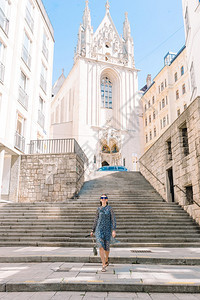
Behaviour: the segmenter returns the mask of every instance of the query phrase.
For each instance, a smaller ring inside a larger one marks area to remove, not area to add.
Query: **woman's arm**
[[[111,221],[112,231],[116,231],[116,218],[113,210],[111,206],[110,213],[111,211]]]
[[[97,224],[99,216],[99,210],[97,209],[94,221],[93,225],[92,232],[96,232],[95,231]]]

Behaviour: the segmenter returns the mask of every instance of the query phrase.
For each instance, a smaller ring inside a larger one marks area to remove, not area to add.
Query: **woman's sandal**
[[[109,261],[108,261],[105,263],[106,267],[110,266],[109,265]]]
[[[102,267],[101,273],[102,272],[106,272],[106,266]]]

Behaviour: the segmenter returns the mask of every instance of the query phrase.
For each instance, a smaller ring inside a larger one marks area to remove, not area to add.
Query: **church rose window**
[[[108,77],[104,77],[101,81],[101,104],[102,108],[105,108],[112,109],[112,84]]]

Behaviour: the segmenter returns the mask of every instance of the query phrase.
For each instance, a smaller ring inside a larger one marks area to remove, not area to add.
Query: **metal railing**
[[[22,49],[22,53],[21,57],[22,59],[29,69],[30,69],[31,65],[31,56],[30,56],[28,51],[23,45]]]
[[[34,140],[30,141],[30,154],[57,154],[74,153],[78,155],[82,160],[85,163],[87,163],[88,159],[84,152],[80,146],[75,139],[50,139],[46,140]]]
[[[16,148],[22,152],[24,153],[25,151],[25,138],[17,132],[15,134],[15,148]]]
[[[43,42],[43,46],[42,51],[47,61],[48,61],[48,56],[49,52],[47,47],[45,43],[46,42]]]
[[[26,6],[26,12],[25,19],[32,32],[33,32],[34,26],[34,21],[28,8]]]
[[[143,165],[143,167],[147,169],[148,171],[158,182],[164,186],[166,185],[162,182],[161,182],[159,178],[153,174],[153,172],[146,167],[140,160],[139,163]]]
[[[0,26],[5,33],[7,35],[8,35],[9,29],[9,21],[6,17],[4,13],[0,7]]]
[[[196,202],[192,197],[189,201],[190,204],[196,204],[199,208],[200,206],[200,204]],[[174,187],[176,187],[183,193],[187,196],[187,193],[177,185],[174,185]]]
[[[3,64],[3,63],[0,62],[0,80],[3,84],[4,80],[5,68],[5,66]]]
[[[47,83],[42,74],[41,73],[40,80],[40,86],[45,93],[46,93],[47,87]]]
[[[43,113],[39,110],[38,111],[38,123],[44,130],[45,118],[45,117]]]
[[[27,110],[28,110],[28,96],[27,94],[21,86],[19,86],[19,93],[18,100],[21,105]]]

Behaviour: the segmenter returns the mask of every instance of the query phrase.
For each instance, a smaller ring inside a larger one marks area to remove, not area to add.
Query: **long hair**
[[[100,197],[100,206],[102,206],[101,198],[102,196],[106,196],[108,198],[107,194],[102,194]],[[106,206],[108,206],[108,202],[107,200]]]

